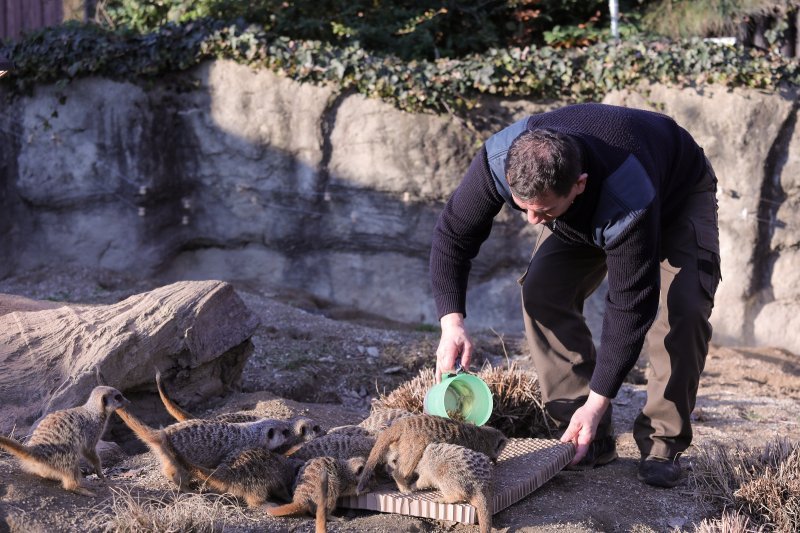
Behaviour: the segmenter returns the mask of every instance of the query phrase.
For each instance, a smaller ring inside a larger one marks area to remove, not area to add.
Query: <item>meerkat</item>
[[[244,499],[249,507],[259,507],[269,500],[277,498],[285,502],[292,500],[292,488],[304,461],[287,457],[262,448],[246,450],[226,458],[213,470],[191,463],[173,447],[166,432],[162,430],[158,433],[165,453],[171,455],[180,466],[192,476],[215,491],[232,494],[237,497]]]
[[[326,436],[334,435],[356,437],[375,438],[375,434],[361,426],[355,425],[345,425],[341,426],[338,426],[328,430]]]
[[[380,433],[371,451],[358,485],[358,493],[363,493],[377,465],[381,462],[385,463],[390,455],[396,455],[396,468],[392,469],[392,476],[401,492],[406,493],[410,492],[411,477],[428,444],[440,442],[460,445],[486,454],[493,462],[497,459],[507,443],[507,439],[501,431],[487,426],[478,426],[441,417],[423,414],[401,418]]]
[[[326,431],[318,424],[308,417],[298,416],[287,420],[273,420],[277,423],[282,423],[288,430],[287,439],[281,446],[277,447],[274,451],[281,454],[289,454],[290,451],[298,449],[305,443],[313,440],[326,434]],[[239,413],[226,413],[216,416],[209,420],[222,422],[235,423],[255,422],[266,418],[251,414],[238,412]]]
[[[289,431],[281,421],[266,419],[244,423],[232,423],[195,419],[171,425],[163,430],[173,448],[190,463],[207,468],[214,468],[225,458],[247,449],[256,448],[272,450],[282,445],[288,437]],[[164,447],[159,431],[148,426],[125,409],[118,409],[117,414],[142,442],[144,442],[157,457],[162,467],[162,473],[184,490],[190,478],[189,474]]]
[[[374,410],[369,416],[357,425],[352,424],[335,427],[329,430],[328,434],[334,433],[355,436],[376,437],[379,432],[391,425],[394,421],[415,414],[405,410],[393,408],[385,408],[387,409]]]
[[[267,509],[267,513],[272,516],[285,516],[306,513],[314,515],[316,519],[316,533],[326,532],[327,517],[336,507],[338,498],[344,496],[355,494],[355,488],[364,467],[364,459],[360,457],[343,460],[331,457],[317,457],[306,462],[299,473],[292,502],[284,505]]]
[[[367,457],[375,443],[375,438],[361,435],[351,435],[336,433],[330,433],[326,435],[310,441],[292,453],[289,457],[305,460],[309,460],[313,458],[327,456],[342,459],[347,459],[355,457]]]
[[[325,434],[321,426],[308,417],[298,416],[285,421],[286,426],[290,429],[290,434],[285,443],[275,450],[279,453],[285,453],[298,445],[316,438]],[[160,371],[156,370],[156,383],[160,398],[168,413],[179,422],[184,422],[190,420],[197,420],[198,418],[181,408],[169,398],[162,383]],[[231,423],[240,423],[255,422],[266,418],[247,413],[237,412],[217,415],[209,420]]]
[[[363,428],[375,435],[388,427],[397,420],[416,414],[402,409],[392,408],[373,410],[367,418],[357,425]]]
[[[105,431],[108,420],[112,412],[131,403],[118,390],[107,386],[98,386],[93,389],[86,403],[80,406],[50,413],[39,423],[25,445],[5,437],[0,437],[0,447],[18,458],[24,470],[48,479],[60,481],[64,489],[92,497],[95,494],[83,486],[80,471],[80,457],[85,457],[91,464],[99,479],[104,479],[101,462],[95,448],[99,440]]]
[[[485,454],[457,445],[445,443],[434,443],[427,446],[416,468],[417,479],[411,486],[412,490],[420,490],[429,488],[438,489],[442,495],[441,503],[467,502],[475,507],[481,533],[490,533],[492,525],[493,472],[491,461]]]

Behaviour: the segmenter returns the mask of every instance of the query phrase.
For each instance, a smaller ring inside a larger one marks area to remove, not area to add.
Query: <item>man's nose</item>
[[[527,219],[530,224],[539,224],[543,222],[544,222],[544,218],[542,216],[538,215],[533,211],[528,209],[527,214]]]

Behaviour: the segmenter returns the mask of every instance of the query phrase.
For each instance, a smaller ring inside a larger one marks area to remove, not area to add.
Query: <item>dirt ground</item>
[[[253,340],[256,349],[244,370],[240,392],[194,408],[196,415],[246,409],[283,418],[304,413],[328,427],[360,421],[367,415],[371,399],[415,376],[421,367],[433,365],[438,334],[429,327],[396,324],[294,294],[288,295],[234,283],[242,299],[262,320]],[[8,455],[0,454],[0,532],[139,530],[149,520],[153,530],[284,531],[314,531],[312,518],[275,519],[214,494],[176,494],[159,472],[156,462],[149,452],[105,460],[107,482],[103,484],[93,475],[87,480],[99,495],[91,498],[64,492],[57,484],[23,473]],[[688,482],[670,490],[647,487],[635,479],[638,453],[631,435],[632,422],[645,401],[646,386],[626,383],[613,403],[620,458],[610,465],[587,472],[561,472],[534,493],[494,516],[494,528],[502,532],[689,531],[716,511],[706,507],[694,496]],[[684,462],[688,467],[697,448],[717,441],[732,444],[735,440],[758,447],[777,434],[800,440],[800,357],[778,349],[712,346],[702,379],[694,418],[695,442]],[[36,298],[89,303],[110,303],[159,284],[87,270],[68,270],[55,274],[43,271],[0,281],[0,292]],[[339,520],[329,523],[329,531],[354,532],[368,531],[457,532],[477,530],[472,526],[365,511],[338,510]],[[525,369],[532,369],[520,332],[476,332],[477,357],[500,366],[512,359]],[[131,517],[133,511],[141,512],[138,527]]]

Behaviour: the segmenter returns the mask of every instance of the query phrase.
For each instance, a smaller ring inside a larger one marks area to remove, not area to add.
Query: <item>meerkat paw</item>
[[[248,507],[254,509],[260,508],[265,501],[262,497],[249,496],[245,496],[245,501]]]
[[[397,483],[398,490],[403,494],[409,494],[413,492],[413,486],[410,486],[405,484]]]
[[[71,485],[69,486],[64,486],[65,489],[75,493],[80,494],[86,496],[95,497],[97,493],[95,493],[84,486],[77,484]]]

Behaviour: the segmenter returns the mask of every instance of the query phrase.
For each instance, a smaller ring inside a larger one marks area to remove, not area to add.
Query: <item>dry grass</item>
[[[752,523],[750,517],[744,514],[737,512],[724,512],[720,518],[703,520],[695,529],[695,533],[761,533],[766,531],[764,526],[757,526]]]
[[[421,413],[423,410],[424,397],[427,392],[434,384],[435,378],[433,369],[422,369],[417,376],[401,384],[387,395],[382,394],[372,402],[372,411],[393,408],[400,409],[414,413]]]
[[[700,448],[692,463],[693,470],[691,480],[696,495],[703,501],[727,510],[734,510],[745,514],[750,520],[749,528],[740,531],[757,531],[763,525],[767,530],[788,533],[800,530],[800,444],[791,442],[784,438],[776,438],[765,445],[763,449],[750,448],[737,444],[730,447],[719,442]]]
[[[226,496],[171,492],[167,492],[157,497],[135,494],[129,489],[112,489],[113,495],[110,502],[102,507],[88,525],[87,530],[121,533],[157,532],[162,533],[192,532],[199,533],[211,533],[224,531],[226,525],[226,513],[231,510],[242,513],[233,498]]]
[[[550,437],[552,425],[545,413],[537,378],[535,374],[519,369],[514,362],[507,367],[495,367],[487,363],[476,375],[486,382],[493,394],[494,408],[488,425],[499,429],[510,437]],[[382,395],[373,402],[373,410],[395,408],[417,413],[422,413],[425,394],[434,384],[434,370],[424,368],[416,377],[400,385],[388,395]]]

